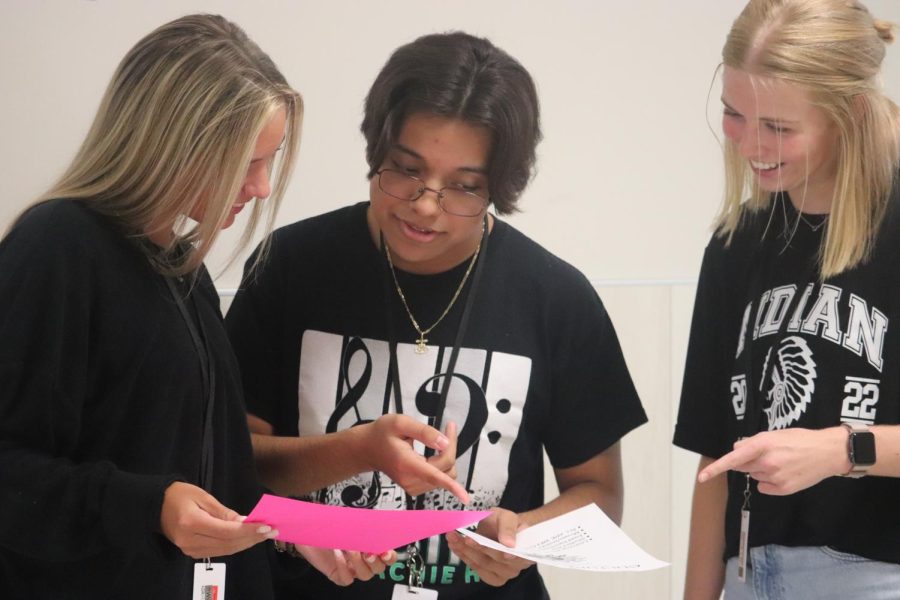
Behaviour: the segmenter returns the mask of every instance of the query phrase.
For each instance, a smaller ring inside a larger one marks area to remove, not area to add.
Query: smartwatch
[[[849,431],[847,448],[851,469],[844,476],[852,478],[859,478],[866,475],[870,467],[874,465],[876,461],[875,439],[874,435],[865,424],[856,422],[845,422],[841,424]]]

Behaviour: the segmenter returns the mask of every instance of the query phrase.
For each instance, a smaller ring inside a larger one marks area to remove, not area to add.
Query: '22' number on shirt
[[[737,420],[743,420],[746,411],[747,389],[747,383],[745,375],[732,376],[731,383],[732,403],[735,413]]]
[[[870,423],[874,423],[879,397],[879,380],[851,377],[847,376],[844,388],[845,396],[843,401],[841,415],[842,420],[860,421]]]

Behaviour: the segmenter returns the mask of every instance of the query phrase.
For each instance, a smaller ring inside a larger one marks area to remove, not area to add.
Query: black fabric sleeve
[[[574,272],[568,285],[560,285],[547,327],[547,335],[551,342],[551,417],[547,427],[545,446],[551,463],[556,469],[577,466],[613,445],[627,433],[647,420],[628,370],[611,320],[595,290],[582,274]]]
[[[264,261],[252,270],[260,247],[253,253],[246,263],[241,285],[226,315],[226,329],[241,370],[247,412],[264,420],[276,428],[276,435],[296,435],[298,431],[279,431],[281,385],[284,375],[281,370],[284,359],[281,349],[284,325],[284,302],[285,292],[279,269],[288,261],[288,256],[281,256],[277,233],[273,235],[272,243]]]
[[[89,370],[93,360],[90,342],[94,319],[103,317],[95,313],[92,289],[99,284],[94,270],[103,258],[90,251],[90,243],[75,236],[69,214],[47,216],[41,209],[30,215],[0,244],[0,508],[0,546],[29,557],[52,561],[72,560],[97,554],[112,547],[133,549],[138,544],[156,545],[163,492],[172,479],[164,476],[143,476],[120,472],[112,462],[80,462],[78,454],[88,396]]]
[[[725,279],[724,250],[720,241],[714,239],[706,248],[700,273],[694,306],[677,421],[674,436],[674,444],[707,457],[718,458],[731,450],[732,443],[728,425],[734,419],[730,389],[730,368],[733,364],[741,322],[734,322],[734,310],[730,310],[728,285]]]

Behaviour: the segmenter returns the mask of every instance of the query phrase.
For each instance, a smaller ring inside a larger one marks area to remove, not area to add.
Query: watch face
[[[854,465],[870,465],[874,464],[876,459],[874,434],[870,432],[855,432],[850,435],[851,461]]]

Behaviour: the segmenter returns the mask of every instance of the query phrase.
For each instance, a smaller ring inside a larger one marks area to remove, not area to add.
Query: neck
[[[812,182],[808,181],[803,185],[787,191],[792,204],[798,212],[808,214],[830,214],[833,201],[835,186],[835,180],[832,178],[827,181],[821,182]]]
[[[404,272],[419,275],[431,275],[449,271],[466,261],[471,259],[480,246],[482,239],[482,231],[479,227],[478,235],[473,238],[465,253],[454,257],[442,256],[447,261],[435,263],[431,260],[429,265],[406,261],[395,253],[392,254],[393,266],[397,269]],[[370,236],[375,246],[380,252],[384,252],[382,245],[382,233],[370,206],[366,215]],[[488,234],[493,230],[494,219],[491,213],[486,213]]]
[[[144,231],[148,240],[161,248],[169,247],[175,239],[175,234],[171,226],[167,227],[161,227],[150,225]]]

